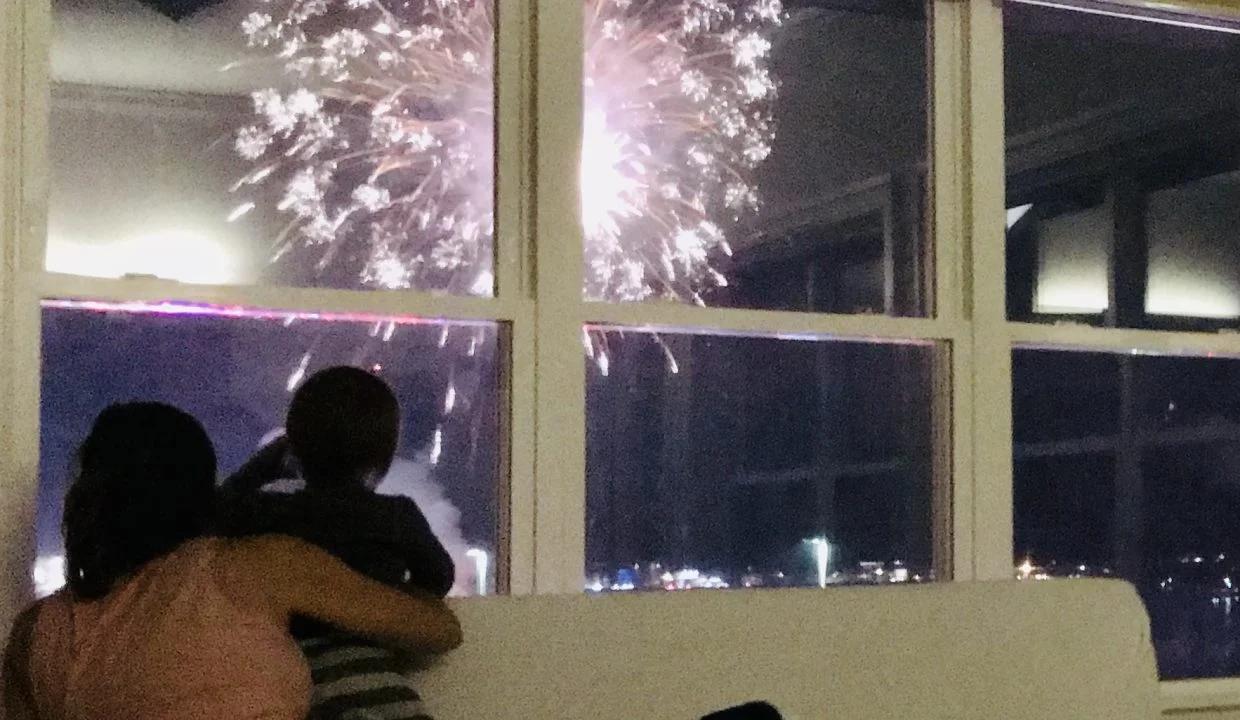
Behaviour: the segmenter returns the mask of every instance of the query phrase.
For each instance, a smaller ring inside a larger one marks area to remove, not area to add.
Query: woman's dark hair
[[[215,451],[203,427],[188,414],[170,405],[149,402],[112,405],[100,413],[80,450],[76,477],[66,496],[63,521],[68,587],[77,598],[90,599],[106,595],[118,580],[176,548],[185,541],[205,534],[211,521],[216,469]]]

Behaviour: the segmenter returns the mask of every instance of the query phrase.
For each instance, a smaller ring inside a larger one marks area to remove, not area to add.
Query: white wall
[[[101,277],[120,277],[126,274],[149,274],[190,283],[250,283],[256,281],[266,264],[279,219],[262,208],[232,223],[228,215],[248,197],[230,193],[230,187],[249,170],[233,151],[231,135],[247,116],[247,102],[224,96],[167,96],[157,93],[61,86],[53,92],[50,144],[52,179],[49,209],[47,258],[48,270]]]

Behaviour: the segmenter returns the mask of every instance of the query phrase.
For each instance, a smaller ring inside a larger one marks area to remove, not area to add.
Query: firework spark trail
[[[587,271],[584,292],[589,299],[631,301],[655,297],[703,304],[702,288],[727,284],[723,276],[711,266],[711,258],[731,253],[719,223],[731,223],[758,206],[757,192],[746,177],[769,154],[772,135],[771,104],[776,89],[764,66],[770,45],[763,33],[781,20],[779,2],[728,3],[717,0],[678,2],[598,0],[585,8],[584,124],[581,181]]]

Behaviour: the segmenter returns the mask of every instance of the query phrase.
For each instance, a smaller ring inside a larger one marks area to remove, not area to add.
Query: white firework
[[[277,53],[298,88],[287,93],[269,89],[254,93],[255,121],[237,132],[235,150],[256,165],[237,187],[274,183],[281,195],[277,206],[290,220],[277,242],[275,257],[310,252],[321,275],[353,271],[364,286],[485,295],[492,293],[493,211],[493,3],[486,0],[267,0],[242,23],[251,44]],[[779,0],[585,0],[584,129],[581,175],[582,219],[585,232],[583,295],[592,300],[632,301],[656,298],[704,304],[703,292],[727,283],[714,264],[730,253],[725,230],[761,202],[749,176],[770,152],[775,84],[767,70],[770,31],[783,21]]]

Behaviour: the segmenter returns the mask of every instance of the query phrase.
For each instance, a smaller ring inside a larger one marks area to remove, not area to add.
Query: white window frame
[[[1240,357],[1240,335],[1229,333],[1199,333],[1008,322],[1006,317],[1005,266],[1000,239],[1004,237],[1003,163],[990,158],[1004,158],[1003,126],[1002,0],[962,0],[973,4],[975,22],[969,41],[976,57],[986,58],[985,62],[971,64],[972,73],[990,75],[974,85],[976,103],[996,115],[972,119],[985,128],[974,133],[996,134],[974,148],[975,181],[990,183],[1000,191],[987,193],[988,207],[976,222],[987,227],[977,238],[996,238],[991,247],[975,244],[973,306],[992,310],[973,314],[974,344],[986,346],[985,357],[978,355],[973,378],[979,416],[985,417],[974,436],[978,453],[988,458],[975,466],[981,478],[983,465],[994,472],[1004,463],[1005,503],[1010,513],[1011,503],[1013,446],[1010,410],[1003,417],[983,411],[1001,396],[1004,407],[1011,408],[1011,352],[1014,347],[1031,345],[1069,349],[1092,349],[1172,355],[1215,355]],[[1162,682],[1159,686],[1165,714],[1240,708],[1240,677]],[[1139,0],[1116,0],[1117,12],[1126,4],[1138,10],[1145,6],[1166,10],[1172,7],[1218,14],[1240,12],[1240,4],[1215,0],[1172,0],[1168,3]],[[1009,566],[1012,558],[1011,516],[1004,536],[993,526],[998,509],[994,507],[981,525],[995,542],[1003,540]],[[991,420],[1004,425],[1002,438],[994,427],[986,427]],[[976,253],[978,249],[991,256],[979,262]],[[998,502],[999,488],[993,488],[991,502]],[[1047,0],[1043,4],[1054,8],[1061,0]]]
[[[824,337],[902,339],[934,342],[940,363],[935,388],[936,570],[953,580],[999,580],[1012,578],[1011,348],[1018,343],[1240,354],[1240,336],[1042,326],[1007,322],[1004,280],[1004,129],[1002,0],[931,0],[931,114],[934,317],[922,319],[704,308],[667,304],[601,304],[582,301],[577,154],[581,129],[581,5],[574,0],[502,0],[498,5],[496,298],[448,298],[409,292],[344,291],[256,286],[194,286],[150,280],[103,280],[47,273],[43,269],[47,185],[48,55],[51,39],[50,0],[0,1],[0,316],[0,498],[0,577],[25,578],[30,566],[38,456],[40,299],[53,297],[124,301],[180,300],[286,310],[305,309],[505,322],[510,359],[502,370],[509,397],[502,424],[508,439],[500,513],[508,552],[505,584],[513,594],[580,592],[583,583],[585,488],[585,366],[580,342],[583,323],[601,323],[736,332],[815,334]],[[1167,710],[1240,705],[1240,678],[1163,684]],[[24,599],[25,587],[0,584],[0,630],[6,627]]]
[[[961,206],[970,170],[962,153],[933,169],[934,216],[947,216],[935,234],[934,296],[928,299],[939,312],[931,319],[713,308],[663,302],[621,304],[583,301],[581,292],[582,232],[579,221],[577,154],[558,150],[578,147],[581,135],[581,3],[577,0],[543,0],[539,4],[538,31],[537,134],[538,147],[557,149],[552,157],[543,152],[537,159],[536,237],[539,374],[545,368],[562,378],[554,393],[538,396],[537,446],[547,452],[539,458],[537,476],[536,587],[539,592],[581,592],[585,551],[584,449],[585,445],[584,371],[580,333],[584,325],[597,324],[747,334],[819,336],[823,338],[905,340],[935,343],[940,376],[933,389],[938,455],[936,465],[935,569],[943,576],[961,579],[1011,577],[1010,538],[1003,562],[979,563],[974,538],[976,501],[970,479],[974,473],[969,446],[971,393],[949,377],[970,377],[972,337],[964,310],[961,260],[968,219],[950,217]],[[963,4],[947,1],[934,6],[934,26],[945,28],[932,56],[936,94],[952,101],[934,105],[935,135],[956,148],[970,125],[955,116],[967,104],[961,94],[967,43]],[[1011,507],[1006,507],[997,526],[1010,537]],[[1001,183],[996,216],[1002,229]]]
[[[44,260],[49,164],[47,142],[50,90],[51,0],[19,0],[0,7],[0,87],[5,108],[0,127],[0,368],[0,441],[6,449],[0,460],[0,569],[6,578],[27,578],[33,553],[32,534],[39,462],[40,300],[52,298],[117,302],[177,301],[276,310],[495,321],[507,328],[500,372],[508,396],[501,424],[505,438],[497,523],[506,542],[499,571],[501,587],[517,594],[535,592],[534,549],[536,346],[534,286],[531,270],[532,170],[526,149],[532,145],[532,85],[526,80],[533,53],[532,1],[505,0],[497,15],[497,44],[505,48],[497,63],[496,297],[492,298],[446,297],[414,292],[341,290],[268,286],[204,286],[141,278],[101,279],[45,272]],[[0,627],[6,627],[26,598],[28,582],[0,586]]]

